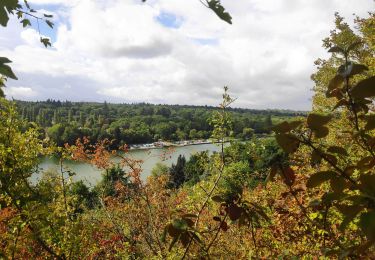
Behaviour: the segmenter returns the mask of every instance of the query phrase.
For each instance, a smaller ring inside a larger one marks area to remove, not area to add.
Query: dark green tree
[[[189,185],[193,185],[199,182],[204,176],[206,174],[209,163],[209,158],[207,150],[199,153],[193,154],[187,162],[184,168],[184,172],[185,180]]]
[[[178,188],[184,184],[185,180],[186,180],[184,170],[186,163],[186,159],[183,155],[179,155],[178,159],[176,164],[172,164],[171,168],[170,169],[170,182],[168,186],[171,188]]]
[[[120,182],[119,183],[128,187],[131,187],[132,185],[130,181],[129,177],[122,167],[119,166],[121,165],[117,165],[107,170],[106,169],[101,180],[94,189],[94,192],[104,197],[111,196],[116,196],[117,192],[115,188],[116,183]]]

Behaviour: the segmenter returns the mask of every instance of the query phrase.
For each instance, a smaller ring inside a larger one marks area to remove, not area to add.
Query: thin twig
[[[64,178],[63,161],[62,157],[61,159],[60,157],[60,169],[62,185],[63,192],[64,204],[66,214],[68,219],[69,219],[68,210],[66,194],[65,180]]]
[[[252,239],[254,246],[257,257],[258,255],[258,250],[256,240],[255,238],[254,227],[253,221],[252,218],[249,224],[251,225],[251,229]]]
[[[209,7],[210,6],[206,5],[207,4],[202,1],[202,0],[199,0],[203,6],[207,7],[208,9]]]

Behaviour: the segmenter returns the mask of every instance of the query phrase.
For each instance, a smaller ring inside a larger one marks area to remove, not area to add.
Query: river
[[[211,152],[218,151],[222,148],[215,144],[201,144],[199,145],[193,145],[178,147],[174,147],[172,153],[168,154],[167,158],[163,158],[166,153],[166,149],[133,150],[128,151],[130,156],[135,159],[143,160],[142,169],[142,179],[146,179],[150,175],[153,168],[158,162],[160,162],[168,166],[172,166],[172,163],[176,163],[177,159],[180,154],[185,156],[188,160],[192,154],[207,150]],[[73,181],[82,180],[91,186],[96,184],[101,178],[103,171],[89,164],[75,161],[65,161],[64,163],[65,169],[68,169],[77,174],[73,176]],[[39,166],[42,172],[46,170],[55,170],[59,171],[59,162],[57,158],[45,157],[41,159]],[[41,178],[41,174],[36,174],[31,177],[31,181],[35,183]]]

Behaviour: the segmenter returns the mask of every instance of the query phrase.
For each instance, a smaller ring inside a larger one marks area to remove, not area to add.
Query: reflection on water
[[[142,178],[144,179],[150,175],[151,171],[156,164],[156,163],[161,162],[170,167],[172,163],[176,163],[177,159],[180,154],[185,156],[187,160],[191,156],[189,155],[199,152],[208,150],[209,152],[220,151],[220,146],[213,144],[203,144],[199,145],[193,145],[173,148],[173,152],[171,153],[166,149],[137,150],[130,151],[129,154],[132,158],[145,161],[142,165]],[[72,161],[65,161],[64,164],[66,170],[71,170],[77,174],[72,178],[75,180],[83,180],[89,184],[94,185],[101,179],[102,171],[89,164]],[[57,158],[46,157],[41,159],[39,166],[42,170],[47,170],[52,169],[59,170],[59,162]],[[42,174],[36,174],[32,176],[31,181],[35,183],[39,180]]]

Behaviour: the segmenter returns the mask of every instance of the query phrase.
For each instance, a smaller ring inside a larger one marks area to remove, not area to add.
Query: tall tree
[[[170,185],[168,185],[172,188],[178,188],[186,181],[184,169],[186,164],[186,159],[183,155],[179,155],[176,164],[172,164],[170,171]]]

